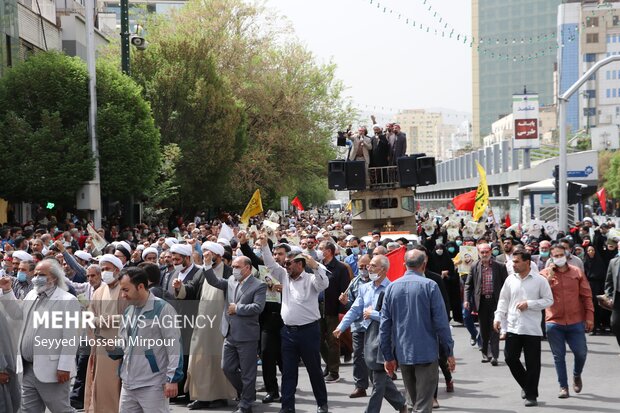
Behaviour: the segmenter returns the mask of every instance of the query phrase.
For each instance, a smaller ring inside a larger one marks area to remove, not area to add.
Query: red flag
[[[511,222],[510,214],[508,212],[506,213],[505,222],[506,228],[508,228],[512,225]]]
[[[477,190],[474,190],[458,195],[451,200],[454,205],[456,210],[469,211],[473,211],[475,203],[475,199]]]
[[[597,193],[598,199],[600,203],[603,213],[606,213],[606,204],[607,200],[606,195],[606,191],[604,187],[597,191]]]
[[[299,211],[304,211],[304,208],[301,202],[297,196],[291,201],[291,205],[295,206]]]
[[[390,262],[390,266],[387,273],[387,277],[390,281],[394,281],[399,278],[402,277],[405,271],[405,254],[407,250],[406,246],[403,246],[398,249],[390,252],[386,255]]]

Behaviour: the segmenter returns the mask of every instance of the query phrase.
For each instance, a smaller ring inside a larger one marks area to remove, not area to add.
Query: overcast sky
[[[440,32],[448,23],[448,29],[471,37],[471,2],[467,0],[390,0],[383,1],[371,0],[266,0],[266,5],[278,11],[289,19],[299,39],[323,62],[333,59],[338,67],[337,75],[348,87],[347,93],[361,110],[372,110],[376,104],[378,112],[394,112],[399,109],[422,108],[444,108],[471,112],[471,48],[461,40],[442,38]],[[414,20],[417,27],[411,27]],[[420,22],[425,29],[420,30]],[[437,28],[439,35],[433,34]]]

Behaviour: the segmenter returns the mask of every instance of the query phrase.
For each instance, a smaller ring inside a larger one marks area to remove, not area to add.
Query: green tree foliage
[[[15,201],[53,201],[73,203],[76,191],[86,182],[93,178],[94,166],[88,135],[88,74],[85,64],[77,58],[72,58],[57,52],[40,52],[9,71],[0,81],[0,173],[3,177],[3,183],[0,187],[0,197]],[[101,171],[102,193],[114,197],[121,197],[131,193],[142,193],[143,188],[154,182],[159,162],[159,136],[153,121],[148,104],[144,101],[139,86],[111,66],[103,64],[98,67],[98,132]]]
[[[334,156],[332,137],[335,131],[350,123],[353,114],[342,98],[343,86],[335,77],[335,64],[321,64],[292,36],[289,27],[281,25],[282,19],[262,7],[239,0],[192,0],[182,9],[166,17],[157,17],[147,25],[149,46],[145,52],[133,54],[132,73],[144,89],[165,143],[176,143],[181,147],[182,157],[178,167],[181,204],[190,207],[232,207],[242,209],[256,188],[260,188],[265,206],[277,206],[281,195],[299,195],[304,203],[319,203],[327,199],[326,177],[327,161]]]
[[[603,186],[605,187],[608,194],[608,198],[620,198],[620,152],[615,152],[614,155],[609,158],[609,166],[605,174],[605,179],[606,181]]]

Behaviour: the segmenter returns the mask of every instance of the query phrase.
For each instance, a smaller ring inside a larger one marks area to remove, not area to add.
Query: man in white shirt
[[[321,368],[320,345],[320,329],[319,324],[320,314],[318,304],[319,293],[325,290],[329,286],[329,281],[325,273],[325,267],[318,263],[308,255],[297,255],[292,252],[288,254],[285,263],[286,269],[276,263],[269,249],[267,236],[263,234],[260,238],[263,259],[271,274],[275,278],[282,284],[282,303],[281,314],[284,324],[281,334],[282,346],[282,377],[281,400],[282,404],[281,413],[295,413],[295,394],[298,381],[298,364],[300,356],[308,372],[314,395],[318,406],[317,413],[328,413],[327,398],[327,391]],[[314,274],[303,271],[307,264],[313,270]]]
[[[507,334],[505,349],[505,360],[513,376],[522,388],[521,396],[525,399],[525,407],[537,406],[538,388],[541,366],[541,342],[542,330],[541,326],[542,316],[541,311],[553,304],[553,295],[547,280],[536,272],[531,271],[531,256],[525,249],[519,248],[513,251],[512,258],[514,273],[508,276],[502,288],[495,315],[494,328],[499,332],[503,324],[506,326]],[[525,358],[525,368],[519,359],[523,351]]]

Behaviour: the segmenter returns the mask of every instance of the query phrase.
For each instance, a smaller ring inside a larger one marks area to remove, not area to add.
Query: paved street
[[[466,330],[460,326],[453,329],[456,345],[457,369],[454,375],[455,392],[450,394],[445,392],[445,382],[440,378],[439,400],[441,408],[435,411],[470,412],[484,413],[543,412],[620,412],[620,395],[617,384],[620,377],[620,350],[613,336],[588,336],[589,353],[583,377],[584,389],[580,395],[571,394],[569,399],[557,399],[558,387],[551,353],[547,342],[543,342],[543,368],[541,373],[539,407],[525,408],[520,397],[520,391],[500,355],[500,365],[496,367],[480,362],[480,353],[470,346]],[[353,390],[352,377],[352,365],[341,366],[341,382],[328,385],[330,412],[363,412],[368,398],[349,399],[348,394]],[[316,409],[305,370],[301,370],[299,388],[297,395],[297,412],[315,412]],[[254,406],[254,412],[278,412],[280,405],[262,405],[259,400]],[[184,407],[171,406],[174,413],[190,411]],[[209,411],[227,413],[234,410],[232,403],[229,408]],[[382,412],[393,412],[391,406],[384,401]],[[396,386],[403,390],[403,384],[400,376]],[[572,356],[569,357],[569,377],[572,370]],[[256,386],[262,385],[260,377]],[[263,394],[257,394],[261,399]]]

